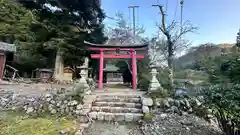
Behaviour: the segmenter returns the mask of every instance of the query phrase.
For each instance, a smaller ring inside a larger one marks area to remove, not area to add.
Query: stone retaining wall
[[[30,96],[32,97],[27,96],[19,95],[12,92],[4,91],[5,90],[0,91],[0,106],[4,109],[6,110],[19,111],[23,112],[28,115],[41,115],[46,113],[54,115],[56,114],[59,115],[69,115],[76,116],[81,112],[82,108],[82,101],[81,96],[83,95],[75,96],[69,92],[65,92],[67,91],[63,90],[59,90],[56,92],[52,92],[45,94],[44,94],[37,96]]]
[[[194,97],[190,98],[183,98],[179,99],[167,98],[157,98],[155,101],[155,107],[159,108],[163,110],[167,113],[176,113],[180,115],[195,114],[197,114],[196,115],[209,120],[213,118],[212,111],[213,110],[209,109],[205,106],[203,104],[198,98]]]

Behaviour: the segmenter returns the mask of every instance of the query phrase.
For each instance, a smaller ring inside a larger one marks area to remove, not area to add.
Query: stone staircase
[[[90,117],[95,120],[116,121],[127,121],[125,122],[137,121],[141,119],[143,115],[142,110],[141,98],[142,92],[130,89],[131,90],[125,89],[110,89],[112,90],[106,89],[108,90],[96,90],[90,94],[96,97],[93,103],[92,104],[91,111],[89,114]]]

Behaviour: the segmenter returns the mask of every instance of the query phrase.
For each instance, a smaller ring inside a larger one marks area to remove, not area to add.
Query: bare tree
[[[164,39],[160,39],[156,36],[154,37],[149,40],[148,39],[149,43],[148,53],[150,60],[150,66],[154,66],[152,65],[159,67],[165,64],[162,64],[165,62],[167,57],[166,56],[167,53],[166,52],[165,45],[166,47],[166,41]]]
[[[127,24],[127,20],[124,18],[124,14],[120,12],[118,13],[116,13],[116,26],[114,27],[108,27],[110,28],[106,29],[106,33],[109,38],[107,42],[107,44],[115,44],[119,45],[128,44],[133,44],[134,39],[134,37],[136,42],[134,43],[140,43],[144,42],[142,35],[145,31],[142,27],[136,27],[135,32],[135,38],[134,36],[132,31],[134,30]]]
[[[166,23],[166,15],[165,13],[162,5],[153,5],[151,6],[155,6],[159,8],[161,16],[161,20],[159,25],[158,26],[159,29],[164,36],[166,40],[166,44],[165,49],[167,53],[167,63],[169,71],[168,74],[169,84],[170,90],[174,91],[173,76],[173,61],[177,50],[185,48],[190,44],[187,41],[182,39],[184,35],[191,32],[195,32],[197,29],[197,27],[194,27],[187,21],[182,24],[180,24],[175,20],[173,20],[168,26]]]

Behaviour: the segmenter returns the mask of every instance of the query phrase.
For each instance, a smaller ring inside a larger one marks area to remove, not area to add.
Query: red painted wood
[[[126,51],[135,50],[143,50],[147,48],[135,48],[137,49],[133,48],[102,48],[92,47],[88,48],[91,50],[96,50],[94,51],[98,50],[111,51],[116,51],[118,49],[122,51]]]
[[[99,71],[99,88],[102,89],[103,87],[103,75],[104,63],[103,59],[105,58],[103,58],[104,54],[103,50],[100,50],[100,56],[99,54],[100,58]]]
[[[5,54],[4,53],[0,53],[0,79],[4,78],[3,77],[5,64]]]
[[[121,55],[123,54],[119,55],[109,54],[105,54],[104,53],[103,58],[114,58],[112,59],[116,58],[121,59],[128,58],[132,58],[132,55]],[[101,56],[100,54],[91,54],[91,58],[99,59]],[[141,59],[144,58],[144,55],[135,55],[136,60],[137,59]]]
[[[137,87],[137,68],[136,70],[137,67],[136,62],[136,58],[135,51],[132,50],[131,54],[132,56],[132,85],[133,89],[136,89]]]
[[[135,89],[137,88],[137,66],[136,59],[139,59],[144,58],[144,55],[137,55],[135,54],[136,50],[144,49],[146,48],[136,48],[138,49],[130,48],[98,48],[92,47],[89,49],[94,50],[99,50],[100,52],[100,54],[91,54],[91,58],[94,58],[99,59],[100,62],[99,67],[99,82],[98,86],[100,89],[103,88],[103,74],[104,62],[104,58],[115,58],[119,59],[126,58],[131,58],[132,60],[132,82],[133,80],[132,85],[134,90]],[[115,51],[119,49],[121,51],[131,51],[131,54],[104,54],[104,51]]]

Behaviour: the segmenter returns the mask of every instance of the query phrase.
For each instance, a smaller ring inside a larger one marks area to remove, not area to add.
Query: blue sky
[[[236,34],[240,26],[240,0],[185,0],[184,6],[183,19],[188,20],[195,26],[199,28],[196,34],[190,34],[186,37],[192,42],[193,45],[197,45],[203,43],[209,42],[216,43],[235,43],[236,39]],[[143,25],[146,31],[145,34],[150,37],[158,31],[156,26],[156,22],[160,19],[159,9],[151,6],[152,4],[156,4],[158,2],[166,5],[166,0],[102,0],[102,7],[107,16],[114,17],[115,13],[119,11],[124,13],[129,22],[130,20],[129,16],[129,12],[128,5],[136,5],[140,6],[137,13],[136,12],[137,18],[137,22],[139,26]],[[168,0],[167,12],[169,22],[173,19],[180,20],[180,6],[178,6],[177,10],[177,14],[175,17],[174,15],[176,7],[176,4],[179,4],[179,0]],[[110,25],[114,25],[114,21],[106,18],[105,20],[105,24]]]

